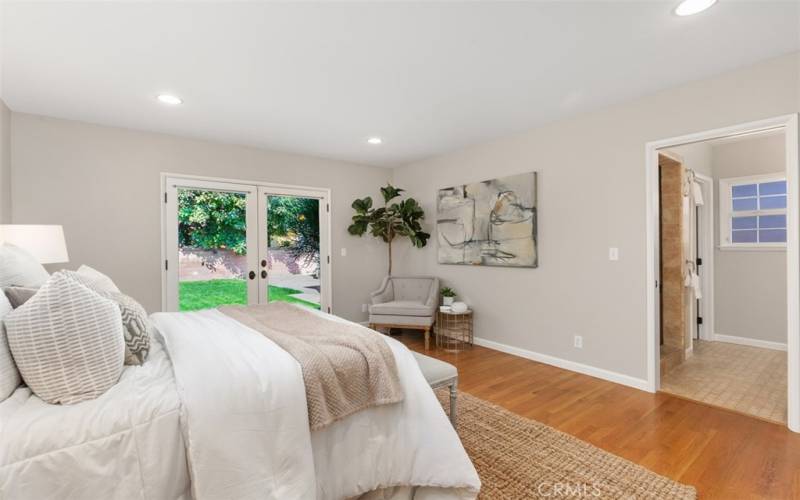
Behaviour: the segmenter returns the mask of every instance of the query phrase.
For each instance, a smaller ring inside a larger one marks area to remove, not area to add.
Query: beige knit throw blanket
[[[267,337],[291,355],[300,363],[305,385],[310,427],[313,432],[351,414],[373,406],[401,402],[404,397],[394,356],[388,345],[375,332],[357,324],[340,322],[322,317],[301,307],[279,302],[254,306],[227,306],[218,308],[221,312]]]

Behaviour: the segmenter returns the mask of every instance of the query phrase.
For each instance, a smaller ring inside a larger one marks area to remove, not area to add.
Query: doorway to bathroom
[[[652,259],[648,275],[655,285],[648,295],[650,370],[651,389],[779,423],[798,431],[798,310],[797,157],[797,115],[789,116],[648,144],[649,255]]]

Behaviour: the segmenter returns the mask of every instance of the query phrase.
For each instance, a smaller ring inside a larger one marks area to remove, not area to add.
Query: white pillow
[[[9,397],[21,383],[21,378],[10,351],[2,319],[13,310],[11,305],[4,293],[0,293],[0,403]]]
[[[104,292],[120,293],[120,291],[111,279],[106,275],[86,265],[81,265],[76,273],[82,277],[84,284],[88,285],[90,288]]]
[[[151,332],[150,323],[146,310],[134,299],[119,292],[107,291],[99,288],[79,272],[61,271],[67,276],[97,293],[101,296],[115,302],[120,309],[125,334],[126,350],[125,365],[141,365],[145,360],[149,352]]]
[[[59,271],[53,275],[30,300],[7,315],[4,320],[9,345],[22,378],[34,393],[46,402],[69,404],[96,398],[105,392],[117,382],[122,372],[125,347],[121,314],[117,305]]]
[[[39,287],[49,278],[49,274],[39,262],[28,252],[14,245],[7,243],[3,243],[0,247],[0,287],[14,286],[31,287]]]

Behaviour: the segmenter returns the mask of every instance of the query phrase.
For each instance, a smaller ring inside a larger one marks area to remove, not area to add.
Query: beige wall
[[[679,159],[685,168],[693,170],[698,173],[709,177],[713,177],[712,148],[708,142],[700,142],[698,143],[690,144],[676,147],[672,147],[665,150],[668,154],[672,154],[672,157]]]
[[[11,219],[11,134],[10,120],[11,112],[0,98],[0,223],[9,223]]]
[[[717,247],[715,254],[715,333],[719,334],[763,340],[785,344],[787,340],[786,267],[786,250],[764,251],[721,250]],[[785,147],[783,134],[752,138],[737,142],[716,144],[712,147],[715,199],[720,200],[718,179],[781,172],[785,172]],[[715,203],[715,224],[719,225],[719,204]],[[719,231],[715,229],[715,243],[719,246]]]
[[[654,285],[645,279],[645,146],[646,142],[799,111],[800,107],[800,67],[796,53],[702,81],[695,82],[637,100],[395,169],[394,182],[416,196],[433,219],[437,188],[534,170],[539,172],[539,269],[524,269],[437,265],[435,242],[423,250],[401,249],[399,271],[438,275],[476,309],[475,330],[476,337],[642,379],[646,377],[646,330],[645,301],[647,288]],[[619,247],[620,261],[608,261],[608,247]],[[573,348],[573,335],[583,335],[583,349]]]
[[[379,196],[378,188],[390,179],[391,170],[249,148],[14,113],[11,118],[12,144],[13,222],[18,223],[40,223],[63,224],[71,261],[68,266],[73,268],[85,263],[111,275],[122,290],[140,300],[150,312],[161,309],[161,287],[160,172],[169,172],[330,188],[332,193],[332,262],[334,311],[352,320],[362,320],[361,304],[367,302],[368,292],[377,287],[386,269],[385,246],[369,238],[354,238],[345,231],[351,216],[350,204],[354,198],[368,195]],[[342,246],[348,249],[346,258],[339,255]]]

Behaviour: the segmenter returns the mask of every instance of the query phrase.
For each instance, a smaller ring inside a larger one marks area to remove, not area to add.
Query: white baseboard
[[[648,391],[647,380],[637,378],[611,371],[572,361],[519,348],[481,338],[476,337],[473,342],[478,345],[546,364],[620,384],[641,390]]]
[[[762,340],[735,336],[725,335],[714,333],[711,340],[750,346],[783,351],[787,351],[787,343],[782,343]]]

